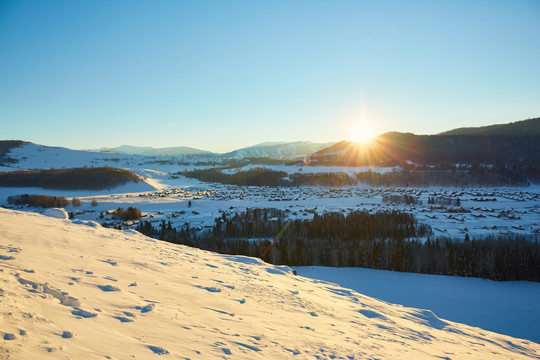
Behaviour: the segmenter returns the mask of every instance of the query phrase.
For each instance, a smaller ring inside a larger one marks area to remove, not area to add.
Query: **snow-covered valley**
[[[287,209],[290,218],[307,219],[327,211],[342,211],[363,210],[373,212],[388,210],[401,210],[414,214],[418,221],[431,226],[434,236],[462,238],[467,234],[473,236],[498,235],[502,234],[535,235],[540,234],[540,186],[501,188],[379,188],[363,185],[336,187],[253,187],[207,183],[175,174],[181,171],[218,166],[211,162],[202,163],[200,158],[147,157],[143,156],[80,151],[27,144],[12,150],[10,156],[18,162],[1,170],[78,167],[87,166],[112,166],[132,171],[145,178],[144,182],[126,184],[115,188],[96,191],[82,190],[57,190],[34,188],[0,187],[0,205],[7,206],[7,196],[23,194],[37,194],[81,198],[81,207],[66,207],[77,218],[102,222],[107,221],[99,217],[100,213],[120,207],[135,206],[148,215],[147,219],[156,224],[164,220],[176,227],[189,223],[193,226],[203,228],[211,225],[225,211],[242,211],[248,208],[272,208]],[[292,173],[309,172],[353,173],[367,170],[358,168],[314,166],[268,166],[268,168]],[[428,203],[430,197],[461,201],[459,206],[440,206]],[[421,202],[416,204],[396,203],[383,199],[409,195]],[[392,171],[393,168],[372,168],[371,170],[382,173]],[[90,201],[97,199],[98,206],[90,207]],[[43,211],[38,209],[27,209],[33,211]]]
[[[220,255],[149,239],[132,230],[140,221],[122,222],[111,215],[113,209],[135,207],[142,211],[143,219],[156,227],[165,220],[177,229],[188,225],[201,233],[216,223],[216,218],[256,208],[280,208],[289,219],[310,219],[328,212],[346,213],[357,210],[375,213],[394,209],[413,214],[419,223],[431,227],[431,237],[455,238],[508,235],[537,236],[540,230],[540,186],[504,188],[380,188],[363,185],[336,187],[286,187],[242,186],[207,183],[181,175],[177,172],[216,166],[213,159],[152,157],[79,151],[28,144],[13,150],[11,156],[18,161],[1,170],[104,166],[118,167],[138,173],[145,181],[102,190],[57,190],[38,188],[0,187],[0,216],[2,282],[3,356],[16,359],[51,358],[125,358],[132,356],[143,359],[156,355],[174,358],[351,358],[538,358],[540,311],[536,305],[540,285],[527,282],[503,282],[361,269],[300,267],[296,277],[288,267],[275,267],[253,258]],[[66,205],[72,220],[58,220],[36,214],[46,212],[43,208],[7,204],[9,195],[34,194],[80,198],[80,206]],[[365,168],[273,165],[265,167],[289,174],[327,172],[350,174]],[[102,228],[102,224],[122,226],[122,231]],[[432,204],[432,198],[442,199],[453,205]],[[368,169],[382,173],[393,171],[393,167]],[[251,168],[244,165],[226,171],[233,173]],[[415,204],[394,201],[406,197],[414,198]],[[378,301],[365,295],[395,304]]]

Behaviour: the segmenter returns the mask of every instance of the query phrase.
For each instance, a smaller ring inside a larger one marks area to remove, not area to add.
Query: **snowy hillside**
[[[94,151],[103,152],[118,153],[127,154],[140,155],[144,154],[144,152],[153,150],[155,148],[149,147],[145,147],[126,145],[121,145],[121,146],[110,148],[112,147],[106,147],[98,149],[92,150]]]
[[[229,157],[240,158],[249,157],[291,157],[306,156],[332,145],[333,143],[315,143],[307,141],[300,141],[296,142],[289,142],[263,143],[230,152],[222,155]]]
[[[129,358],[147,359],[156,354],[171,359],[208,359],[215,358],[250,359],[313,358],[321,359],[412,358],[416,359],[439,358],[521,359],[540,358],[540,345],[440,319],[430,311],[402,307],[375,300],[331,283],[295,276],[289,268],[272,266],[252,258],[220,255],[149,239],[132,231],[107,230],[92,222],[61,220],[34,214],[0,209],[0,330],[3,340],[0,346],[0,357],[16,359],[74,358],[78,359]]]
[[[9,166],[9,168],[5,167],[0,169],[2,171],[11,171],[18,168],[27,169],[37,169],[64,168],[86,166],[101,166],[105,164],[110,164],[117,167],[121,164],[128,161],[132,161],[137,157],[131,155],[94,152],[90,151],[82,151],[59,147],[50,147],[31,143],[27,143],[19,147],[11,149],[8,155],[17,162]]]
[[[160,155],[151,156],[143,155],[133,155],[93,151],[76,150],[60,147],[51,147],[30,143],[26,143],[21,146],[13,148],[9,151],[7,156],[14,161],[0,166],[0,171],[13,171],[19,169],[46,169],[57,168],[55,169],[78,167],[96,167],[107,166],[129,170],[137,173],[142,176],[147,177],[147,173],[164,172],[168,173],[172,172],[193,170],[195,168],[206,168],[214,166],[219,163],[219,159],[212,155],[208,156],[199,156],[195,158],[184,157],[174,158],[170,156]],[[205,165],[200,165],[201,160],[205,162]]]
[[[298,275],[333,282],[366,295],[389,302],[406,306],[430,309],[442,318],[478,327],[511,336],[533,341],[540,344],[540,310],[538,303],[540,296],[540,283],[521,281],[496,281],[478,278],[422,274],[349,267],[345,268],[315,266],[297,267]]]
[[[147,155],[152,156],[159,155],[172,156],[195,155],[208,155],[212,154],[211,152],[190,147],[183,146],[162,148],[144,147],[133,146],[127,145],[123,145],[118,147],[112,148],[101,148],[96,151],[105,152],[126,154],[139,155]]]

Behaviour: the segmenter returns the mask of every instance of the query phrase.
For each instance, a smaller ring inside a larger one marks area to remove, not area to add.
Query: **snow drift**
[[[430,311],[403,307],[376,300],[331,283],[295,276],[289,268],[268,265],[257,259],[238,256],[225,256],[150,239],[131,230],[121,231],[100,228],[35,214],[0,209],[0,335],[3,339],[0,346],[0,358],[26,359],[53,358],[101,359],[106,358],[150,358],[157,356],[174,359],[195,358],[273,359],[290,358],[349,359],[381,358],[510,359],[540,358],[540,345],[441,319]]]

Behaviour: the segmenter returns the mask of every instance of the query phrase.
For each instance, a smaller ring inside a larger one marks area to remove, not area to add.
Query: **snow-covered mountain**
[[[146,155],[150,156],[155,155],[173,156],[194,155],[210,155],[214,153],[204,150],[184,146],[172,147],[160,148],[146,147],[142,147],[127,145],[122,145],[122,146],[111,148],[103,148],[96,150],[103,152],[116,153],[138,155]]]
[[[148,151],[150,151],[154,149],[155,148],[149,147],[143,147],[128,145],[121,145],[123,146],[113,147],[105,147],[98,149],[93,149],[89,151],[93,151],[104,152],[115,153],[126,154],[141,155]]]
[[[335,144],[333,142],[325,143],[315,143],[308,141],[298,141],[296,142],[266,142],[235,150],[227,153],[219,154],[214,154],[226,157],[238,158],[255,157],[298,157],[308,155]],[[141,147],[125,145],[113,148],[103,148],[96,150],[102,152],[128,154],[143,155],[164,155],[171,156],[194,155],[213,155],[214,153],[208,151],[187,147],[175,147],[163,148]]]
[[[289,267],[272,266],[254,258],[222,255],[150,239],[131,230],[123,231],[106,229],[91,221],[58,219],[35,214],[0,209],[0,311],[2,315],[0,357],[18,359],[57,358],[97,359],[110,358],[151,358],[156,355],[173,358],[196,358],[273,359],[296,358],[339,359],[431,359],[435,358],[522,359],[540,358],[540,345],[438,318],[430,311],[389,304],[328,282],[295,276]]]
[[[156,170],[170,172],[179,171],[180,169],[176,163],[176,159],[163,155],[157,155],[150,157],[146,155],[135,155],[84,150],[76,150],[60,147],[53,147],[24,142],[16,143],[0,155],[0,171],[13,171],[19,169],[42,169],[61,168],[82,167],[86,166],[91,167],[107,166],[126,169],[139,173],[143,176],[146,176],[142,171],[150,168]],[[194,162],[206,161],[211,166],[214,164],[219,164],[222,159],[211,154],[207,156],[200,155],[195,158],[183,157],[180,160],[184,162]],[[181,169],[192,168],[189,166],[185,166]]]
[[[335,143],[315,143],[308,141],[298,141],[296,142],[267,142],[248,147],[247,147],[223,154],[223,156],[236,158],[253,157],[294,157],[305,156],[311,154],[334,144]]]

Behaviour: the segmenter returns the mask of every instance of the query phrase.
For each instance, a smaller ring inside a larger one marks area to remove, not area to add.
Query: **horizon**
[[[110,3],[80,3],[58,0],[46,2],[3,2],[0,6],[0,75],[0,117],[2,121],[2,137],[76,149],[94,149],[126,145],[158,148],[184,146],[222,153],[266,142],[292,142],[301,139],[317,143],[359,140],[391,131],[425,134],[435,134],[458,128],[504,124],[536,117],[539,113],[540,46],[536,46],[540,33],[540,3],[533,1],[430,2],[425,0],[398,2],[309,1],[260,3],[207,1],[198,3],[164,1],[157,4],[123,0]]]
[[[73,150],[106,152],[111,149],[116,149],[121,147],[148,148],[153,150],[157,150],[169,148],[179,148],[183,147],[190,148],[197,150],[207,151],[212,154],[220,155],[239,150],[255,147],[269,146],[281,144],[287,144],[300,142],[309,143],[322,144],[331,143],[335,144],[346,141],[358,143],[367,142],[374,138],[390,133],[409,133],[416,136],[436,136],[448,131],[463,129],[506,125],[524,121],[539,119],[540,117],[533,117],[531,118],[518,120],[505,123],[490,124],[477,127],[464,127],[448,129],[435,134],[417,134],[408,132],[388,131],[377,135],[364,141],[359,141],[351,139],[343,139],[336,141],[325,141],[317,142],[309,140],[275,141],[264,141],[259,143],[238,147],[234,147],[221,152],[217,152],[196,146],[188,146],[180,144],[169,146],[159,147],[148,145],[142,145],[124,144],[108,146],[84,148],[78,147],[72,147],[55,144],[49,144],[39,143],[23,139],[0,139],[2,141],[24,141],[39,145],[51,147],[63,147]]]

